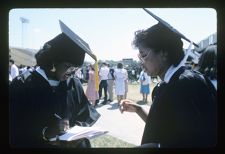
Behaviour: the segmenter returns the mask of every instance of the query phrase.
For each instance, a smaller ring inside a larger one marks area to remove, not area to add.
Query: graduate
[[[183,61],[184,58],[183,45],[181,38],[187,40],[184,36],[162,20],[154,15],[149,11],[145,9],[152,16],[160,22],[146,30],[136,31],[133,44],[139,51],[139,57],[149,76],[159,76],[162,81],[155,87],[152,93],[152,105],[149,112],[145,111],[141,106],[129,100],[122,100],[120,106],[121,112],[127,111],[128,112],[136,112],[146,123],[140,147],[153,148],[202,148],[215,147],[217,143],[217,102],[216,91],[211,82],[200,73],[186,68]]]
[[[63,22],[59,21],[62,33],[44,44],[43,48],[37,52],[35,56],[37,63],[37,68],[33,71],[28,70],[14,79],[10,85],[9,89],[10,103],[10,145],[14,148],[20,147],[31,148],[50,147],[54,146],[48,141],[51,138],[61,134],[67,129],[76,125],[83,126],[91,126],[96,122],[100,115],[92,106],[85,95],[81,84],[79,80],[71,75],[77,67],[80,67],[83,63],[85,57],[85,53],[89,54],[95,61],[97,56],[93,55],[87,43],[82,40],[82,39],[66,26]],[[91,147],[90,143],[88,139],[84,139],[73,143],[77,147]]]
[[[212,44],[205,48],[200,58],[199,57],[199,62],[197,67],[196,70],[197,70],[203,74],[205,74],[205,76],[209,78],[209,79],[213,84],[216,90],[217,90],[217,46],[216,44]]]

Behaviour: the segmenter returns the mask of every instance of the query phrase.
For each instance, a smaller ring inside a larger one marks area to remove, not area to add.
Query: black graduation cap
[[[76,34],[66,26],[63,22],[59,20],[60,25],[62,33],[66,34],[69,38],[81,48],[89,55],[95,60],[96,60],[96,56],[94,55],[90,49],[89,45]]]
[[[80,66],[83,64],[85,56],[85,52],[86,53],[91,56],[94,60],[97,60],[95,55],[94,55],[90,49],[89,45],[76,34],[61,21],[59,19],[59,22],[62,33],[58,35],[54,38],[46,43],[45,42],[44,48],[48,48],[47,53],[45,53],[50,55],[53,62],[55,64],[62,62],[67,62],[72,64],[75,66]]]
[[[160,23],[166,27],[179,36],[189,42],[191,42],[189,39],[184,36],[184,35],[174,28],[169,24],[165,21],[160,18],[148,10],[144,8],[143,9],[154,18]],[[193,42],[193,44],[197,47],[199,47],[197,44]]]

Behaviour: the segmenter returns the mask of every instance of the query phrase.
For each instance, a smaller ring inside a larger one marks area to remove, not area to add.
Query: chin
[[[146,71],[147,75],[151,76],[153,74],[151,73],[150,73],[147,69]]]
[[[62,77],[61,80],[62,81],[66,81],[69,77],[70,76],[66,76],[66,75]]]
[[[66,78],[61,78],[60,81],[64,81],[68,79]]]

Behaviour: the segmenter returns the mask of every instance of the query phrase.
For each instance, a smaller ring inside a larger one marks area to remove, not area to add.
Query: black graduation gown
[[[161,147],[168,147],[172,148],[181,147],[204,147],[215,146],[217,137],[217,102],[216,91],[215,89],[209,80],[204,78],[200,73],[189,70],[182,66],[172,77],[169,83],[162,82],[155,87],[152,94],[153,103],[152,103],[145,127],[142,140],[142,144],[153,143],[160,143]]]
[[[100,116],[100,115],[92,106],[88,100],[85,95],[81,84],[78,79],[74,78],[70,78],[69,84],[66,83],[66,81],[60,83],[58,87],[52,88],[49,84],[39,73],[35,71],[31,72],[27,71],[27,72],[19,76],[11,82],[9,90],[10,90],[9,96],[10,94],[10,142],[13,147],[44,147],[48,146],[44,140],[43,141],[42,131],[44,127],[48,127],[53,124],[54,126],[55,119],[53,118],[55,113],[64,118],[69,118],[70,126],[79,125],[86,126],[90,126],[94,124]]]

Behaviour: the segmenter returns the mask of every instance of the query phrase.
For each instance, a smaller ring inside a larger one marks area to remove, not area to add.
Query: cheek
[[[57,79],[62,81],[66,79],[65,78],[64,76],[66,71],[64,70],[59,70],[57,73]]]
[[[152,58],[147,61],[146,60],[145,67],[147,71],[150,75],[157,75],[158,73],[158,69],[159,71],[158,67],[159,65],[158,64],[159,62],[157,58],[155,57],[156,58]]]
[[[66,71],[62,73],[61,76],[61,81],[67,80],[68,77],[70,77],[65,74]]]
[[[154,63],[151,61],[147,61],[144,66],[145,66],[146,70],[150,72],[154,71]]]

